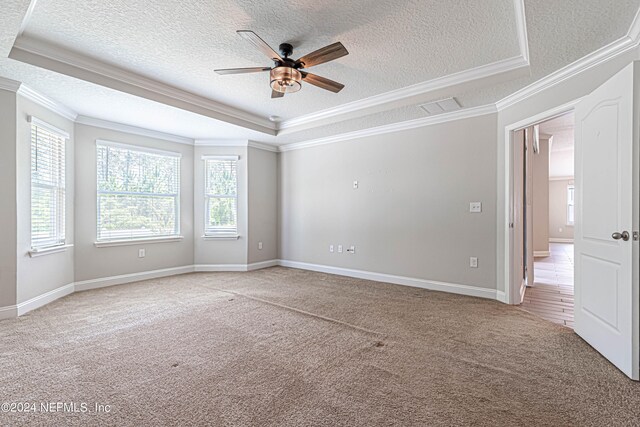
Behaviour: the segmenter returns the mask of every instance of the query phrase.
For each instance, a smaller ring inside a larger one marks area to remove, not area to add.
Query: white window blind
[[[51,247],[65,244],[65,144],[67,136],[61,132],[57,132],[54,128],[34,118],[30,118],[31,124],[31,247],[34,249]]]
[[[163,236],[177,236],[179,232],[179,224],[180,154],[97,140],[97,241],[144,239]]]
[[[203,158],[205,162],[205,235],[209,236],[222,235],[220,234],[229,235],[237,234],[237,156],[208,156]]]

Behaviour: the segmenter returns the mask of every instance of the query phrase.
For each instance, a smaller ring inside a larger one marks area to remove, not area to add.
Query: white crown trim
[[[77,113],[64,105],[34,90],[23,84],[22,84],[17,91],[18,94],[23,96],[33,102],[69,120],[74,121],[77,117]]]
[[[524,0],[514,0],[514,4],[516,19],[516,26],[520,51],[523,58],[529,64],[529,48],[525,9]]]
[[[498,112],[494,104],[459,110],[448,113],[384,125],[317,139],[313,140],[283,145],[279,147],[279,151],[283,152],[329,144],[342,141],[378,135],[428,126],[441,123],[490,114]]]
[[[97,84],[186,110],[268,134],[275,135],[275,126],[269,120],[244,111],[180,89],[103,62],[81,55],[58,46],[52,45],[44,41],[23,37],[17,39],[9,56],[20,61],[43,67],[54,71],[61,72],[59,65],[64,67],[64,74]],[[58,62],[58,66],[52,65],[51,61]],[[75,68],[81,72],[68,69]],[[44,60],[49,64],[44,66]],[[123,85],[129,86],[126,90]]]
[[[86,116],[81,115],[76,118],[76,123],[125,133],[148,137],[173,142],[190,145],[193,145],[194,141],[193,139],[185,137],[162,132],[130,125],[123,124]]]
[[[309,124],[358,111],[362,113],[368,109],[414,97],[445,88],[462,84],[529,66],[522,56],[513,58],[455,73],[388,92],[313,113],[280,122],[278,129],[278,135],[294,132],[293,128],[300,128]]]
[[[608,61],[637,47],[640,43],[640,8],[635,16],[633,21],[627,34],[619,39],[591,53],[556,71],[527,86],[496,102],[496,106],[499,111],[503,110],[535,95],[596,66]]]
[[[5,90],[13,92],[17,92],[21,86],[21,82],[6,78],[2,77],[0,77],[0,90]]]
[[[262,150],[273,152],[277,152],[279,151],[277,146],[266,143],[242,139],[234,140],[210,139],[204,139],[202,140],[195,140],[194,144],[195,146],[214,147],[250,147]]]

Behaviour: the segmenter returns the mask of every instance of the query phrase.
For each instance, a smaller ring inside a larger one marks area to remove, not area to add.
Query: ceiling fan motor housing
[[[291,44],[287,43],[283,43],[279,45],[279,50],[281,54],[284,58],[287,58],[292,55],[293,51],[293,47]]]

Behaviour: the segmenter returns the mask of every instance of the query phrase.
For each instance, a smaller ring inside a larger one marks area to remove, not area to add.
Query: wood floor
[[[521,307],[550,321],[573,328],[574,322],[574,298],[573,275],[574,257],[573,244],[550,243],[551,256],[542,258],[536,258],[534,265],[534,285],[526,289],[524,300]]]

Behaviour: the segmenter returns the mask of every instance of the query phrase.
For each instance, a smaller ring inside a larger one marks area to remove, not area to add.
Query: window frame
[[[567,189],[566,196],[567,194],[566,213],[566,226],[575,226],[575,184],[567,184]],[[573,207],[573,220],[570,220],[570,211]],[[572,197],[569,196],[572,195]]]
[[[238,163],[241,157],[237,155],[203,155],[202,160],[204,161],[203,188],[203,202],[204,218],[203,225],[204,229],[203,238],[208,239],[230,239],[234,240],[239,238],[238,209],[238,195],[239,191],[238,174]],[[235,195],[231,195],[209,194],[207,190],[208,168],[209,161],[231,161],[235,163],[236,178],[235,187]],[[209,211],[210,201],[212,198],[221,199],[235,199],[235,230],[228,230],[222,229],[216,230],[208,227],[210,213]]]
[[[141,242],[173,242],[182,240],[181,231],[181,180],[182,154],[178,152],[153,148],[137,145],[117,142],[101,139],[96,139],[96,171],[95,175],[96,179],[96,240],[94,245],[97,247],[106,247],[140,243]],[[177,193],[159,193],[108,191],[100,190],[99,186],[98,175],[99,169],[101,165],[98,162],[98,149],[100,146],[117,148],[139,153],[158,155],[163,156],[177,158]],[[155,196],[174,197],[175,201],[174,204],[175,226],[173,232],[168,234],[158,234],[143,236],[101,238],[99,230],[101,210],[99,200],[100,196],[105,194],[118,195],[141,196]]]
[[[28,116],[27,120],[30,124],[30,129],[29,133],[30,137],[30,153],[29,157],[30,161],[30,204],[30,254],[41,253],[51,253],[63,250],[70,246],[66,242],[66,201],[67,158],[66,154],[67,144],[70,139],[69,133],[33,116]],[[38,138],[37,135],[38,129],[45,131],[54,137],[62,141],[62,147],[57,148],[61,158],[62,159],[58,159],[57,184],[40,184],[39,187],[54,191],[56,202],[54,218],[55,226],[55,236],[47,240],[41,239],[34,241],[33,224],[33,189],[39,185],[34,185],[34,178],[32,166],[33,159],[34,141],[37,147]],[[37,133],[34,140],[34,131]]]

